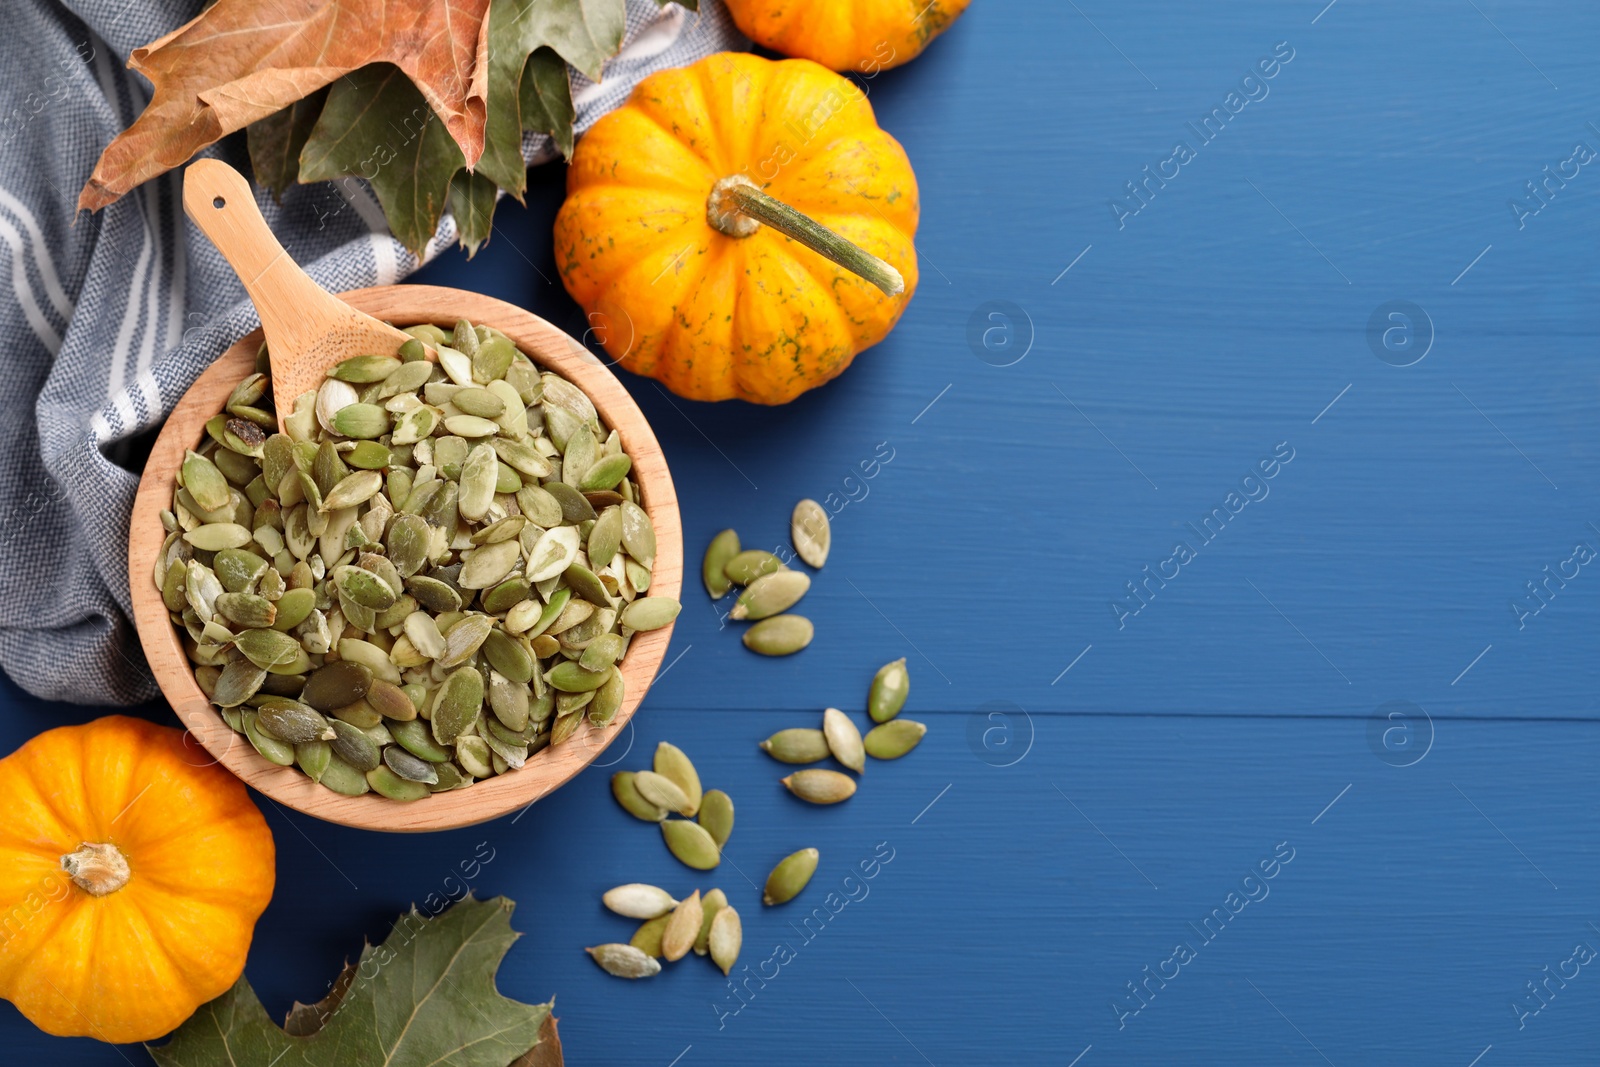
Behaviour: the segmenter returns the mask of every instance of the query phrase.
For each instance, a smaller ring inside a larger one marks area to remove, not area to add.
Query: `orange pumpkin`
[[[811,59],[835,70],[871,75],[914,59],[968,7],[968,0],[724,0],[739,29],[758,44],[783,54]]]
[[[60,1036],[88,1036],[115,1043],[151,1040],[176,1028],[200,1005],[228,990],[242,972],[254,925],[275,887],[274,844],[267,825],[240,781],[218,765],[193,765],[205,754],[196,746],[185,747],[183,732],[125,716],[110,716],[83,726],[55,728],[34,738],[0,763],[0,939],[0,993],[42,1030]]]
[[[739,398],[763,404],[783,403],[841,373],[860,351],[882,339],[894,325],[917,284],[915,233],[919,212],[916,178],[900,145],[876,125],[871,107],[855,84],[810,62],[723,53],[684,68],[659,71],[639,84],[626,104],[603,117],[581,138],[568,173],[568,196],[555,223],[555,251],[565,286],[586,312],[606,350],[635,373],[657,378],[679,395],[700,400]]]

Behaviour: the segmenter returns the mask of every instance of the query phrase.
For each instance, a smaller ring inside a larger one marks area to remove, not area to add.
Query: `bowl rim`
[[[282,767],[268,761],[226,723],[198,686],[152,574],[165,534],[158,513],[170,505],[174,477],[186,451],[201,440],[205,421],[217,414],[234,385],[252,370],[262,336],[259,328],[231,345],[197,378],[170,412],[151,450],[135,496],[129,527],[129,582],[135,625],[147,660],[164,697],[213,762],[221,763],[252,788],[295,810],[339,825],[393,832],[423,832],[475,825],[531,805],[579,774],[627,728],[657,673],[676,625],[636,635],[621,666],[626,686],[625,702],[611,723],[602,728],[585,721],[568,741],[535,754],[523,768],[412,803],[397,802],[372,793],[349,798],[317,784],[296,767]],[[393,285],[364,288],[337,294],[357,309],[402,327],[427,322],[447,326],[462,318],[503,331],[537,366],[566,378],[589,395],[604,423],[620,434],[658,541],[649,595],[680,596],[683,573],[681,517],[675,490],[661,446],[639,407],[608,366],[570,335],[520,307],[482,294],[439,286]]]

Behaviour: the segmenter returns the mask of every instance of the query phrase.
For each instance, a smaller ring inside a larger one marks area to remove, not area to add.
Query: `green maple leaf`
[[[503,997],[495,988],[494,975],[502,958],[519,935],[509,927],[514,904],[503,896],[479,902],[469,896],[436,918],[424,918],[413,908],[382,946],[366,945],[358,963],[347,966],[327,998],[316,1005],[295,1005],[283,1030],[272,1022],[244,977],[230,991],[200,1008],[164,1045],[148,1049],[160,1067],[501,1067],[525,1057],[542,1039],[555,1040],[549,1004],[528,1005]]]
[[[299,156],[325,104],[327,93],[325,89],[307,96],[276,113],[247,127],[247,146],[252,169],[257,183],[271,190],[277,198],[299,179]]]

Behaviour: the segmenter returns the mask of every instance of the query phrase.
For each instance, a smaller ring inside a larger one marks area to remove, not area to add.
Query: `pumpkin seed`
[[[332,758],[332,750],[326,741],[316,740],[295,745],[295,761],[304,773],[314,781],[320,781]]]
[[[655,561],[657,545],[653,523],[646,511],[632,500],[625,500],[619,505],[622,517],[622,540],[628,554],[645,567],[652,567]]]
[[[352,703],[364,697],[373,683],[373,671],[365,665],[347,660],[340,660],[319,668],[309,676],[301,700],[319,711],[329,711]]]
[[[704,793],[698,814],[698,821],[707,831],[719,849],[724,848],[731,834],[734,823],[734,807],[730,797],[721,790],[713,789]]]
[[[805,848],[791,854],[779,862],[770,873],[767,879],[763,895],[763,904],[770,906],[786,903],[798,895],[810,881],[816,870],[820,854],[816,848]]]
[[[720,861],[720,850],[707,831],[697,823],[686,820],[666,820],[661,823],[663,836],[668,849],[681,862],[694,869],[707,870],[715,868]],[[638,772],[645,775],[651,772]]]
[[[674,780],[656,771],[639,771],[634,775],[633,786],[645,800],[685,816],[692,816],[698,811],[699,797],[695,797],[692,801],[684,789]]]
[[[797,503],[791,515],[791,539],[799,557],[811,567],[820,569],[826,562],[831,546],[831,527],[826,512],[820,504],[808,498]]]
[[[210,460],[190,450],[186,455],[181,467],[183,487],[187,489],[203,510],[214,511],[228,505],[230,497],[229,488],[226,478]]]
[[[701,898],[703,916],[701,928],[693,947],[695,955],[706,956],[709,948],[709,934],[717,912],[728,906],[727,897],[721,889],[715,887]]]
[[[587,543],[587,552],[592,565],[598,569],[609,565],[621,546],[622,538],[623,517],[620,508],[614,507],[607,509],[599,515],[589,535]]]
[[[587,499],[576,489],[563,483],[553,481],[544,484],[543,488],[545,492],[555,499],[562,512],[561,521],[568,524],[575,524],[596,518],[596,512]]]
[[[622,625],[636,632],[643,632],[662,628],[672,623],[681,610],[680,602],[671,598],[663,597],[642,597],[635,600],[623,609],[620,616]]]
[[[611,785],[613,795],[621,807],[630,814],[643,821],[661,822],[666,818],[667,809],[646,799],[639,792],[635,783],[635,772],[619,771],[612,776]]]
[[[608,679],[610,672],[596,672],[585,670],[575,662],[567,661],[558,664],[547,674],[547,679],[552,687],[561,692],[568,693],[588,692],[600,688]]]
[[[356,506],[370,500],[383,488],[384,476],[380,470],[359,470],[344,477],[326,493],[318,510],[328,512]]]
[[[496,774],[492,761],[492,753],[486,741],[481,737],[474,735],[460,737],[456,747],[456,758],[462,767],[476,778],[487,778]]]
[[[287,767],[294,764],[295,754],[293,746],[266,733],[260,727],[258,716],[248,712],[243,719],[246,737],[259,754],[274,764]]]
[[[615,887],[604,894],[602,900],[606,907],[617,914],[629,918],[648,920],[668,914],[680,903],[662,888],[642,883],[631,883]]]
[[[902,709],[909,692],[909,676],[906,665],[906,659],[902,658],[882,666],[876,673],[870,686],[868,698],[868,712],[874,722],[883,723],[893,719]]]
[[[635,783],[646,797],[673,809],[686,816],[693,817],[699,810],[703,794],[700,779],[692,762],[682,750],[667,742],[660,742],[654,756],[654,772],[647,781]],[[682,806],[662,801],[660,797],[653,794],[656,775],[666,779],[679,788],[684,800]]]
[[[297,744],[315,741],[332,741],[336,736],[327,719],[307,705],[285,698],[272,698],[261,703],[258,707],[258,725],[261,730],[282,741],[292,744]]]
[[[703,912],[699,890],[695,891],[674,909],[662,935],[662,955],[666,960],[675,961],[682,958],[690,952],[697,937],[703,921]]]
[[[329,741],[334,754],[354,768],[363,772],[371,771],[378,766],[380,759],[379,747],[360,729],[343,720],[335,719],[330,723],[334,736]]]
[[[839,763],[859,774],[864,771],[865,755],[863,739],[858,728],[843,712],[835,708],[827,708],[824,713],[823,732],[832,755]]]
[[[491,671],[487,689],[491,710],[496,719],[510,730],[519,731],[526,729],[530,719],[530,693],[527,684],[513,682],[497,671]]]
[[[429,722],[418,720],[391,723],[389,727],[391,735],[399,746],[414,756],[432,763],[439,764],[452,759],[452,750],[437,743],[432,736]]]
[[[786,569],[781,560],[771,552],[758,549],[740,551],[725,564],[724,571],[726,578],[734,584],[748,586],[758,578]]]
[[[742,925],[737,910],[731,907],[725,907],[716,911],[708,936],[708,947],[711,958],[726,976],[736,963],[742,947]]]
[[[357,770],[341,759],[335,754],[331,754],[326,767],[319,780],[320,784],[336,792],[346,796],[360,796],[371,791],[370,783],[363,772]]]
[[[630,940],[630,944],[653,957],[660,957],[662,953],[662,940],[665,929],[672,916],[668,913],[647,921],[641,925]]]
[[[267,676],[267,672],[246,659],[238,659],[221,671],[209,695],[212,702],[222,708],[236,707],[257,694]]]
[[[744,591],[729,614],[729,618],[737,620],[748,618],[754,620],[764,619],[787,610],[804,597],[811,583],[810,577],[802,572],[784,570],[761,576],[754,580]]]
[[[269,671],[295,663],[303,654],[297,641],[286,634],[270,629],[247,629],[237,635],[235,642],[237,648],[256,666]]]
[[[928,729],[923,723],[897,718],[872,728],[864,738],[864,752],[878,760],[890,760],[900,758],[918,745]]]
[[[288,632],[301,625],[307,618],[315,607],[316,597],[314,590],[307,588],[286,590],[276,603],[276,617],[272,627],[282,632]]]
[[[389,770],[399,777],[408,781],[431,785],[438,784],[439,774],[435,764],[415,756],[396,745],[390,745],[383,748],[382,757]],[[376,789],[378,784],[372,783]]]
[[[494,618],[479,614],[469,614],[462,617],[444,633],[445,649],[437,661],[442,668],[453,669],[467,662],[483,645],[494,625]]]
[[[484,693],[483,677],[474,667],[466,666],[456,670],[446,677],[441,687],[438,698],[433,707],[431,725],[434,738],[440,745],[448,745],[457,740],[473,724],[481,710]]]
[[[579,665],[586,670],[595,671],[607,670],[621,657],[624,645],[622,635],[614,633],[605,633],[589,642],[579,659]]]
[[[580,478],[577,487],[584,491],[592,491],[613,489],[630,472],[632,465],[631,459],[625,453],[602,457],[590,465]]]
[[[743,642],[747,648],[764,655],[779,656],[792,654],[803,649],[809,645],[814,635],[813,624],[807,619],[799,615],[785,614],[771,617],[756,623],[743,634]]]
[[[438,781],[429,788],[433,792],[440,792],[470,786],[475,779],[449,762],[435,764]]]
[[[482,590],[498,585],[521,560],[521,547],[518,541],[513,539],[487,545],[474,549],[462,567],[459,582],[462,589]]]
[[[807,769],[794,773],[780,780],[793,795],[810,803],[822,805],[838,803],[854,795],[857,787],[855,780],[839,772],[825,769]]]
[[[405,802],[420,800],[431,794],[426,784],[405,779],[386,766],[379,766],[366,772],[366,777],[372,789],[388,799]]]
[[[778,732],[760,743],[762,750],[781,762],[792,764],[816,763],[829,757],[830,749],[827,740],[822,730],[805,728],[790,728]]]
[[[326,372],[329,377],[352,383],[369,383],[383,380],[401,367],[401,361],[397,358],[374,355],[360,355],[348,358],[336,364]]]
[[[251,530],[237,523],[219,522],[201,526],[183,534],[183,539],[197,550],[213,552],[233,548],[239,548],[251,542],[252,538]]]
[[[377,439],[389,430],[389,415],[383,408],[373,404],[353,403],[340,408],[334,415],[332,422],[333,432],[353,439]]]
[[[373,709],[385,719],[399,722],[408,721],[417,718],[418,710],[408,694],[400,687],[380,679],[375,679],[364,699]]]
[[[659,973],[662,967],[657,960],[632,945],[612,943],[585,949],[602,969],[613,976],[631,979],[651,977]]]

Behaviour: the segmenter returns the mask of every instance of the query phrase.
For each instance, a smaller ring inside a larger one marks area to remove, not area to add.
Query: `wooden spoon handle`
[[[293,352],[314,343],[329,321],[352,318],[351,309],[316,284],[296,263],[276,239],[256,205],[250,185],[240,173],[220,160],[200,159],[187,166],[183,180],[183,202],[187,214],[220,251],[236,273],[257,310],[269,344]]]

